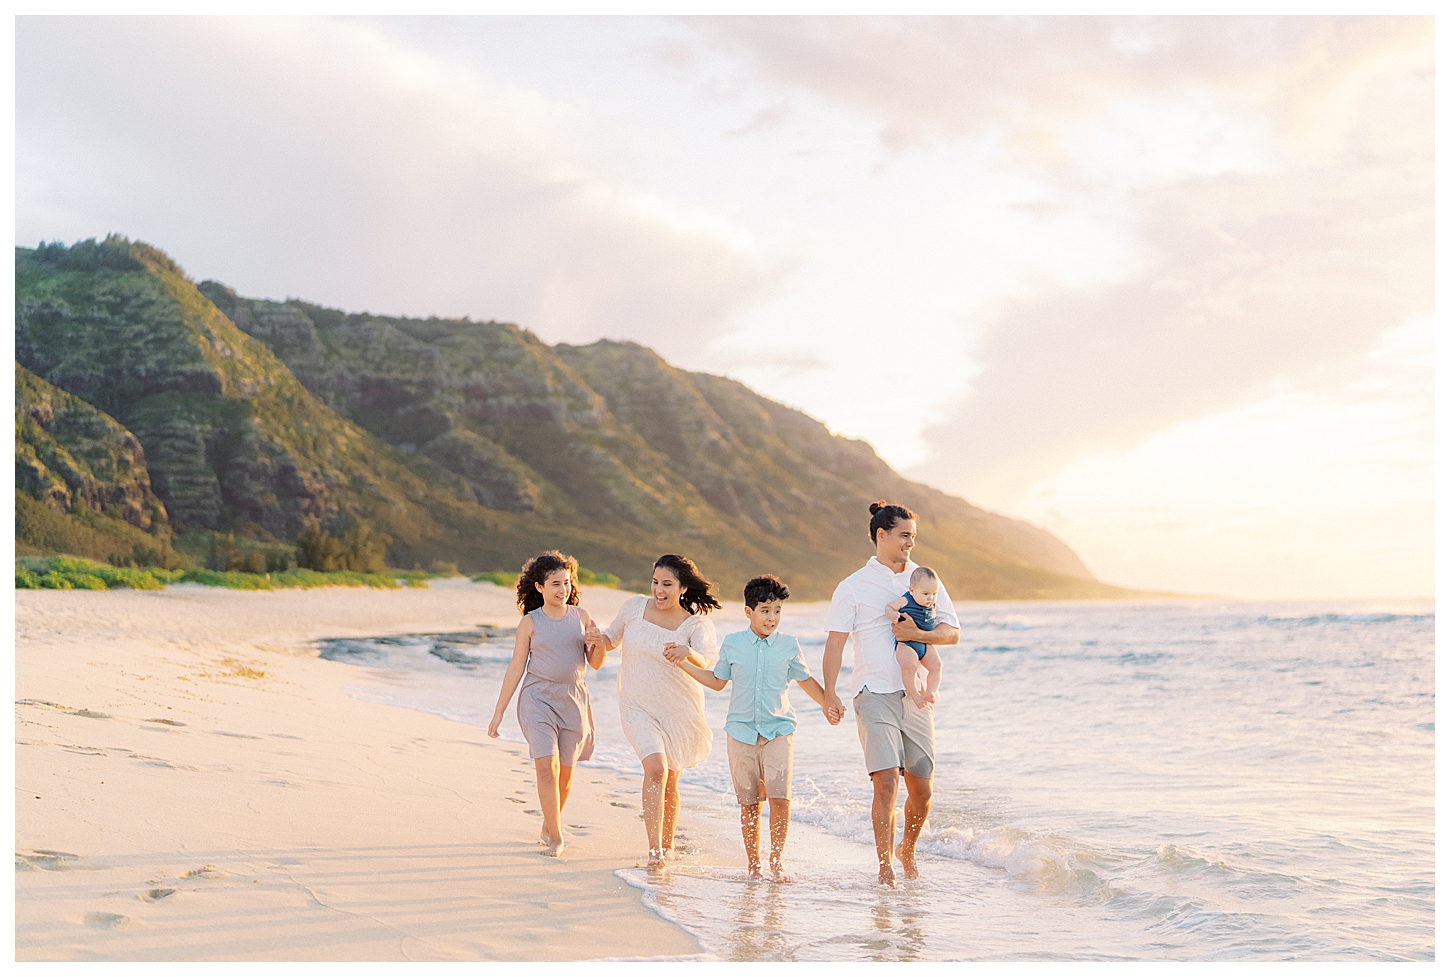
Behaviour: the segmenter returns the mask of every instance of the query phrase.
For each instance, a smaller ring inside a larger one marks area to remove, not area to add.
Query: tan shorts
[[[863,689],[853,702],[859,736],[869,774],[895,768],[920,778],[932,778],[934,769],[934,704],[921,710],[906,701],[905,691],[878,694]]]
[[[792,735],[782,735],[770,740],[758,735],[755,745],[744,744],[727,735],[727,757],[737,800],[742,806],[755,805],[765,798],[786,799],[791,798],[791,787],[793,756]]]

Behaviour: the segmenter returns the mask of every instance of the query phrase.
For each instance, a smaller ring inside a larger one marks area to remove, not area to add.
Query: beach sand
[[[350,697],[343,687],[358,679],[356,667],[318,659],[312,642],[320,638],[459,630],[517,621],[509,590],[449,579],[425,589],[241,592],[187,585],[156,592],[21,591],[16,594],[16,958],[23,960],[554,960],[696,955],[696,939],[651,912],[615,871],[639,863],[643,850],[637,780],[581,766],[565,816],[571,840],[563,860],[540,857],[533,767],[522,745],[491,740],[477,727]],[[607,622],[628,594],[591,587],[584,604]]]

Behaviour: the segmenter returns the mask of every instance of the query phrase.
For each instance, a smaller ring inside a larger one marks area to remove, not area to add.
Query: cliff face
[[[866,503],[879,496],[910,505],[922,515],[921,561],[934,563],[958,596],[1109,596],[1070,550],[1052,535],[899,477],[865,443],[832,435],[818,422],[724,378],[678,370],[644,347],[615,342],[550,347],[517,325],[349,314],[301,302],[245,299],[218,282],[193,285],[167,256],[146,245],[109,238],[105,243],[17,250],[17,360],[41,378],[108,412],[142,446],[155,493],[175,524],[291,540],[308,518],[330,525],[346,514],[367,518],[395,540],[388,556],[397,564],[448,558],[471,570],[510,567],[542,548],[560,546],[591,567],[641,585],[659,552],[687,552],[731,593],[755,572],[777,572],[803,597],[821,597],[868,556]]]
[[[138,529],[160,531],[167,522],[166,510],[152,490],[141,443],[118,422],[86,402],[51,385],[17,364],[15,374],[16,489],[45,503],[58,514],[84,510],[122,521]]]

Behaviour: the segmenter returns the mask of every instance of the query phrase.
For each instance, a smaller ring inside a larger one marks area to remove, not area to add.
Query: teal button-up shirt
[[[724,731],[733,739],[753,746],[760,735],[769,740],[794,733],[797,719],[786,695],[790,681],[804,681],[810,674],[797,640],[793,637],[777,632],[766,638],[759,638],[751,629],[727,635],[721,645],[719,658],[712,671],[716,678],[729,680],[731,684],[731,698]]]

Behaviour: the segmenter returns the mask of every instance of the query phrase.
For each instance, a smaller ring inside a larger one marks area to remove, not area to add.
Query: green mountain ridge
[[[17,383],[17,495],[69,512],[56,487],[71,482],[43,457],[38,433],[20,440],[21,413],[37,431],[40,406],[67,395],[115,425],[94,440],[138,445],[127,457],[140,500],[142,474],[148,476],[154,517],[183,529],[228,532],[264,541],[293,541],[310,520],[328,527],[363,518],[392,538],[388,559],[397,566],[446,559],[469,571],[515,567],[534,552],[556,546],[638,587],[659,552],[683,552],[695,558],[728,595],[755,572],[777,572],[804,598],[821,598],[868,555],[865,503],[880,496],[910,505],[923,516],[918,560],[934,565],[960,597],[1102,597],[1140,595],[1097,582],[1067,546],[1042,529],[989,512],[895,474],[866,443],[832,435],[822,424],[726,378],[676,369],[646,347],[609,341],[552,347],[511,323],[353,315],[304,302],[245,299],[218,282],[192,283],[169,257],[148,245],[113,236],[103,241],[16,249],[16,331]]]

